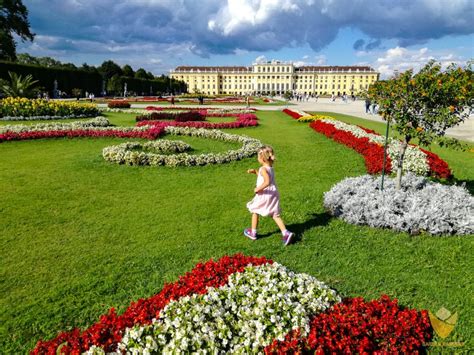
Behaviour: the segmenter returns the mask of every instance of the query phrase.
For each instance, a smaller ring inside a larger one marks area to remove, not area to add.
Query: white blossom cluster
[[[463,186],[449,186],[429,181],[425,178],[409,173],[403,177],[403,186],[399,191],[395,187],[395,179],[385,178],[383,192],[381,188],[381,177],[375,177],[368,175],[352,178],[347,178],[338,183],[324,194],[324,206],[329,210],[331,214],[349,223],[359,225],[368,225],[373,227],[386,228],[417,234],[423,231],[433,235],[461,235],[474,234],[474,198]]]
[[[100,116],[97,117],[89,120],[69,122],[67,123],[43,123],[31,125],[20,125],[22,124],[0,126],[0,134],[10,132],[15,133],[19,133],[37,131],[46,131],[69,130],[92,128],[105,127],[111,126],[107,118]]]
[[[418,175],[428,175],[429,171],[429,167],[426,154],[416,147],[417,146],[408,145],[403,162],[403,172],[412,172]],[[359,138],[367,137],[370,142],[381,145],[385,145],[385,137],[375,134],[371,134],[356,126],[339,121],[323,119],[322,122],[334,125],[337,129],[349,132]],[[401,142],[397,139],[389,138],[388,143],[387,153],[391,160],[392,164],[392,170],[395,171],[395,165],[398,160]]]
[[[104,148],[102,154],[105,160],[116,163],[130,165],[170,166],[174,167],[179,166],[199,166],[211,164],[220,164],[245,158],[255,155],[262,144],[259,140],[248,137],[225,133],[221,131],[217,130],[200,129],[188,127],[175,127],[169,126],[165,128],[166,134],[190,136],[241,143],[242,147],[236,150],[231,150],[221,153],[214,153],[194,155],[185,153],[168,155],[149,152],[132,150],[132,148],[138,148],[138,143],[133,143],[129,142]]]
[[[125,150],[128,151],[139,150],[143,150],[154,153],[181,153],[186,151],[191,150],[191,146],[184,142],[180,141],[160,139],[161,140],[152,141],[144,143],[134,142],[127,142],[119,145]]]
[[[57,116],[52,115],[38,116],[6,116],[0,117],[0,121],[23,121],[44,120],[60,120],[64,119],[85,118],[93,116],[90,114],[88,115],[79,115]]]
[[[275,339],[283,340],[285,335],[293,329],[300,329],[305,336],[309,331],[309,323],[311,316],[327,309],[335,303],[342,301],[336,292],[310,275],[294,273],[280,264],[275,263],[258,266],[249,266],[241,273],[236,273],[230,276],[227,284],[219,288],[208,288],[207,294],[187,296],[171,302],[162,311],[159,318],[154,320],[152,325],[127,328],[121,341],[118,345],[117,352],[135,354],[170,354],[185,353],[210,354],[239,353],[243,354],[260,352]],[[90,349],[91,353],[100,353],[101,349]]]

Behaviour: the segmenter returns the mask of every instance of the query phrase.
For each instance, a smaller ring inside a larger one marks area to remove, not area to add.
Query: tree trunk
[[[405,156],[406,150],[408,146],[409,137],[405,137],[405,139],[401,142],[398,160],[397,165],[396,187],[397,190],[400,190],[401,188],[402,173],[404,156]]]

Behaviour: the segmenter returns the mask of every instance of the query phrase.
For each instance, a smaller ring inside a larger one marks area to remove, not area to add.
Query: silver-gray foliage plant
[[[359,225],[367,225],[380,228],[388,228],[415,234],[424,231],[434,235],[461,235],[474,234],[474,198],[463,186],[449,186],[430,181],[425,178],[409,173],[405,179],[404,185],[399,191],[395,187],[395,179],[386,178],[383,192],[381,188],[381,177],[375,177],[368,175],[352,178],[346,178],[332,187],[330,191],[324,193],[324,206],[329,210],[331,214],[349,223]]]

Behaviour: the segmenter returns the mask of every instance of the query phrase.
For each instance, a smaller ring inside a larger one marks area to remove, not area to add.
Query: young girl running
[[[274,172],[272,166],[275,159],[274,153],[272,147],[268,146],[264,146],[258,150],[258,162],[262,165],[258,170],[250,169],[246,173],[255,174],[258,176],[254,191],[256,195],[251,201],[247,203],[247,207],[252,214],[252,218],[251,229],[244,229],[244,235],[252,240],[257,240],[257,228],[259,216],[271,216],[274,220],[280,229],[283,237],[282,238],[283,244],[288,246],[295,234],[287,230],[283,221],[280,216],[280,201],[278,189],[275,183]]]

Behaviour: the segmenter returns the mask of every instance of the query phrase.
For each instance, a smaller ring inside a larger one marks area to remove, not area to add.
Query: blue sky
[[[468,0],[229,0],[22,0],[28,9],[31,27],[36,36],[34,42],[18,43],[18,53],[26,52],[36,56],[49,56],[79,65],[85,62],[91,65],[99,65],[105,60],[111,59],[122,65],[129,64],[135,69],[142,67],[157,75],[165,73],[179,65],[249,65],[253,62],[274,59],[293,62],[299,65],[369,65],[381,72],[382,77],[390,76],[394,70],[418,69],[431,58],[446,64],[453,62],[463,64],[474,57],[474,1]]]

